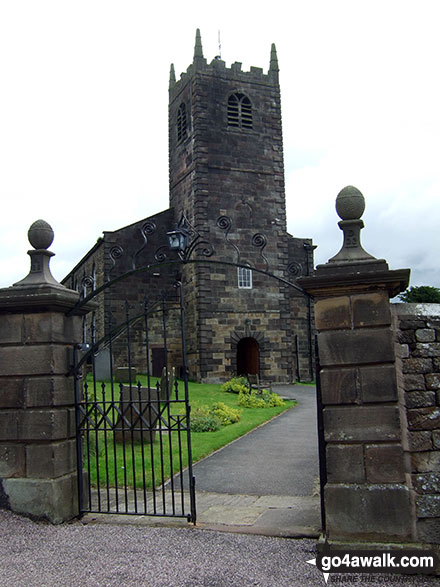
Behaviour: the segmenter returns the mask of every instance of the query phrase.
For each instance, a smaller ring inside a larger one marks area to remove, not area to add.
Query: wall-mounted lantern
[[[176,229],[167,233],[169,248],[174,251],[183,252],[187,249],[189,241],[189,232],[184,226],[178,227],[177,225]]]

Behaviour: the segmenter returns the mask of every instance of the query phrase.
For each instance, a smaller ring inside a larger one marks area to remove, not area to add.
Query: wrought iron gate
[[[163,291],[160,299],[149,305],[147,299],[141,312],[135,313],[126,301],[125,308],[125,319],[114,326],[112,315],[107,317],[107,334],[98,340],[95,316],[84,327],[84,338],[92,341],[74,350],[73,364],[75,387],[79,506],[80,514],[88,512],[183,517],[196,523],[195,483],[192,471],[192,462],[184,318],[183,292],[181,283],[177,283],[173,299]],[[150,373],[150,332],[152,315],[161,328],[161,346],[164,350],[164,365],[161,379],[156,381]],[[168,363],[169,315],[173,311],[174,336],[179,331],[181,350],[180,381]],[[140,364],[139,356],[133,361],[133,342],[142,333],[145,353],[144,370]],[[123,355],[126,366],[119,368],[114,364]],[[115,375],[124,381],[115,382]]]

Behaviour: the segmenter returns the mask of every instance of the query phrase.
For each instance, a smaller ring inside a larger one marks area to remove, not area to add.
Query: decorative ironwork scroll
[[[229,240],[229,233],[232,227],[232,221],[230,217],[226,216],[220,216],[217,220],[216,224],[221,230],[225,231],[225,239],[228,244],[233,247],[236,252],[237,257],[236,261],[239,265],[240,261],[240,252],[238,247],[234,243]]]
[[[148,243],[148,236],[152,234],[156,231],[157,227],[154,221],[148,220],[143,224],[140,230],[142,236],[144,240],[143,244],[134,254],[132,258],[132,268],[135,269],[137,268],[136,259],[137,257],[144,249]]]
[[[269,269],[269,264],[268,260],[264,254],[263,253],[265,246],[266,248],[267,242],[267,237],[261,233],[257,233],[253,235],[252,240],[252,245],[257,248],[260,249],[260,255],[263,260],[264,260],[266,267],[266,271],[270,270]]]
[[[288,274],[296,278],[302,275],[303,271],[302,265],[300,263],[293,261],[295,262],[292,262],[288,265],[287,270]]]
[[[107,275],[107,281],[111,280],[110,279],[110,274],[113,270],[116,264],[116,260],[117,260],[122,256],[124,251],[122,247],[119,245],[115,245],[110,249],[109,254],[110,258],[112,262],[112,265]]]

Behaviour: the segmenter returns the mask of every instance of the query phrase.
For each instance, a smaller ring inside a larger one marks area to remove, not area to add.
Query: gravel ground
[[[209,586],[220,587],[249,586],[272,587],[325,586],[322,572],[305,562],[315,556],[315,541],[307,539],[298,540],[234,534],[189,528],[159,528],[119,524],[84,524],[79,521],[59,526],[29,520],[6,511],[0,511],[0,585],[9,587],[96,586],[143,586],[154,587]],[[339,575],[330,578],[328,584],[356,585],[429,585],[440,584],[440,580],[432,577]]]

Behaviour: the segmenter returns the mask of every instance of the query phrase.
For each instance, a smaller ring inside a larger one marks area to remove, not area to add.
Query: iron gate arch
[[[79,474],[79,487],[80,511],[155,515],[160,516],[182,516],[195,523],[196,515],[195,480],[192,471],[190,424],[190,408],[188,394],[188,370],[186,358],[185,325],[185,313],[182,282],[178,281],[180,322],[182,343],[182,371],[184,388],[183,397],[176,384],[170,391],[170,378],[167,366],[165,378],[166,396],[160,396],[159,386],[154,392],[145,391],[140,383],[132,381],[130,363],[128,367],[129,377],[127,393],[120,386],[121,397],[115,398],[112,382],[109,400],[98,393],[94,379],[92,386],[93,398],[85,394],[81,383],[81,369],[89,357],[93,362],[98,346],[125,328],[129,334],[131,324],[142,318],[146,319],[153,309],[146,306],[143,313],[130,317],[128,311],[125,322],[110,330],[110,337],[96,342],[80,356],[80,348],[76,349],[73,369],[75,382],[78,467],[80,472],[84,459],[84,435],[90,435],[90,426],[96,434],[109,432],[129,435],[131,451],[136,432],[151,438],[159,430],[161,471],[163,471],[163,449],[162,436],[164,432],[172,438],[174,431],[178,436],[178,446],[179,472],[172,471],[170,476],[159,475],[160,483],[155,478],[152,487],[141,486],[141,495],[138,501],[136,485],[127,485],[125,474],[121,501],[117,490],[108,484],[108,475],[105,471],[106,484],[104,490],[98,486],[93,495],[89,470],[85,475]],[[68,314],[74,314],[84,305],[90,303],[96,296],[117,283],[134,275],[146,272],[154,272],[156,268],[198,264],[249,269],[254,272],[267,276],[303,294],[310,300],[311,296],[296,283],[269,271],[269,263],[263,252],[267,242],[265,235],[255,234],[251,241],[265,265],[264,270],[241,261],[239,248],[229,240],[228,243],[236,250],[237,262],[211,259],[215,249],[195,231],[183,215],[176,232],[181,226],[186,245],[170,258],[168,246],[162,246],[156,251],[153,262],[141,267],[136,266],[136,258],[140,250],[132,257],[132,269],[112,278],[110,274],[124,250],[118,244],[110,250],[112,266],[104,284],[96,288],[94,276],[83,276],[81,283],[82,296],[79,302]],[[181,434],[185,432],[188,461],[186,472],[188,480],[186,485],[183,480],[182,451]],[[320,426],[318,432],[320,468],[325,469],[325,443]],[[216,223],[219,228],[226,231],[225,236],[227,241],[231,223],[228,217],[220,217]],[[288,275],[296,278],[300,273],[297,263],[291,263],[286,269]],[[176,404],[184,404],[185,414],[178,418],[170,412]],[[160,428],[155,428],[145,414],[146,410],[156,416]],[[150,391],[150,382],[147,333],[147,378],[146,387]],[[143,228],[144,248],[147,243],[149,231]],[[317,397],[318,418],[322,410],[319,393]],[[114,498],[110,508],[110,490],[114,490]],[[162,301],[162,314],[165,322],[165,305]],[[191,258],[196,250],[200,258]],[[164,326],[164,340],[166,349],[166,327]],[[117,417],[116,426],[112,419],[116,412]],[[324,505],[321,501],[322,515],[324,520]],[[95,437],[95,450],[100,448]],[[320,477],[321,490],[325,480]],[[131,417],[123,416],[127,409]],[[171,443],[166,448],[172,452]],[[169,416],[168,422],[164,417],[164,413]],[[94,497],[96,509],[92,509]],[[87,455],[85,462],[90,463]]]

